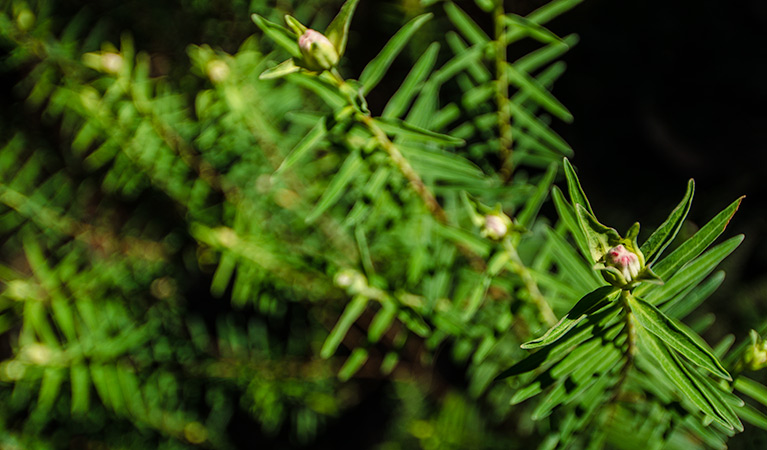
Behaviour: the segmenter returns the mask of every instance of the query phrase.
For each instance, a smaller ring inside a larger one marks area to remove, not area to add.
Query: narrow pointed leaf
[[[326,359],[333,355],[351,327],[364,311],[367,305],[368,299],[362,296],[356,296],[349,303],[344,310],[340,317],[323,344],[320,352],[320,356]]]
[[[507,64],[506,68],[509,75],[509,82],[527,93],[530,97],[537,102],[548,111],[557,117],[568,123],[572,122],[573,116],[565,106],[550,93],[546,87],[542,85],[534,78],[522,70],[517,68],[512,64]]]
[[[712,272],[720,263],[725,258],[733,252],[740,244],[744,240],[744,235],[738,235],[716,246],[691,262],[685,266],[684,270],[678,272],[661,287],[650,290],[645,297],[646,300],[654,304],[671,299],[688,287],[696,285]],[[637,290],[638,295],[642,292]]]
[[[737,414],[745,421],[751,424],[764,430],[767,430],[767,415],[750,405],[747,404],[741,407],[735,407]]]
[[[297,36],[301,36],[307,31],[307,27],[305,26],[299,21],[292,16],[288,15],[284,15],[284,20]]]
[[[565,41],[554,33],[534,21],[516,14],[506,14],[505,18],[506,24],[524,30],[529,36],[543,43],[557,43],[566,45]]]
[[[720,286],[725,277],[724,271],[719,271],[701,284],[693,287],[690,291],[679,295],[670,301],[664,303],[660,308],[667,316],[679,319],[684,318],[704,301]]]
[[[259,75],[259,79],[273,79],[282,77],[287,75],[293,73],[300,71],[300,67],[296,65],[292,58],[266,70]]]
[[[355,373],[359,371],[368,359],[368,351],[363,348],[359,347],[354,349],[339,371],[338,378],[342,381],[346,381],[352,377]]]
[[[516,218],[520,226],[527,228],[532,224],[548,194],[552,183],[557,173],[558,168],[558,164],[552,162],[547,169],[546,173],[538,184],[536,192],[534,196],[528,200],[525,206]]]
[[[473,45],[482,44],[486,44],[490,42],[490,38],[472,18],[452,2],[447,2],[444,7],[447,15],[450,20],[458,29]]]
[[[589,202],[582,188],[578,177],[573,167],[568,158],[563,158],[563,164],[565,175],[567,180],[569,196],[574,208],[578,204],[582,205],[592,216],[595,216]]]
[[[611,286],[603,286],[593,291],[580,299],[572,309],[555,325],[542,336],[521,345],[522,349],[532,349],[549,345],[555,342],[567,333],[590,313],[596,311],[609,303],[608,298],[618,289]]]
[[[363,95],[367,94],[379,83],[394,60],[418,29],[426,22],[434,16],[430,12],[416,17],[403,26],[387,43],[381,51],[365,68],[362,72],[359,79]]]
[[[317,204],[312,211],[306,218],[306,223],[314,222],[324,212],[338,201],[346,190],[346,188],[359,173],[359,170],[362,166],[363,162],[359,152],[352,152],[346,159],[336,175],[333,178],[325,191]]]
[[[393,118],[379,118],[374,120],[376,124],[388,134],[398,136],[414,140],[437,143],[448,145],[459,146],[466,142],[462,139],[445,134],[439,133],[422,128],[401,120]]]
[[[695,181],[690,178],[685,195],[680,203],[674,209],[669,216],[651,235],[642,245],[640,249],[648,265],[657,260],[664,250],[673,240],[682,226],[690,208],[694,193]]]
[[[710,221],[689,239],[682,244],[669,255],[654,266],[654,270],[657,275],[663,279],[667,279],[683,266],[699,255],[704,250],[722,233],[737,210],[743,198],[743,196],[732,203]]]
[[[633,313],[642,326],[669,346],[697,365],[726,380],[733,379],[713,354],[688,335],[671,319],[666,316],[655,306],[637,297],[631,297],[629,301]]]
[[[275,172],[275,174],[279,174],[286,170],[290,169],[293,165],[313,150],[320,143],[327,133],[326,123],[325,117],[322,117],[317,123],[291,151]]]
[[[382,308],[377,313],[373,319],[368,330],[368,338],[370,342],[374,343],[379,341],[386,331],[390,328],[396,317],[398,310],[397,306],[391,301],[386,301],[382,303]]]
[[[560,219],[566,226],[575,241],[578,248],[585,258],[589,258],[590,253],[587,240],[579,224],[572,205],[566,200],[561,190],[556,185],[552,189],[552,199]]]
[[[715,420],[723,426],[729,428],[729,424],[715,412],[701,391],[692,380],[688,371],[676,357],[654,336],[647,331],[642,327],[637,327],[637,334],[641,340],[642,348],[651,354],[658,363],[663,371],[679,390],[685,398],[689,400],[705,414],[709,417]]]
[[[739,405],[743,405],[742,401],[731,393],[723,391],[722,389],[714,385],[710,379],[702,376],[694,371],[689,371],[691,377],[720,417],[726,420],[730,426],[729,428],[741,432],[743,431],[743,425],[734,410],[732,406]]]
[[[763,405],[767,406],[767,386],[762,385],[762,384],[741,375],[734,381],[734,388],[739,391],[749,396]]]
[[[591,315],[580,324],[575,327],[561,339],[551,345],[544,347],[500,373],[495,379],[498,380],[528,372],[554,363],[562,359],[578,345],[592,337],[602,335],[610,331],[611,327],[605,328],[610,322],[614,321],[619,307],[615,304],[599,312]]]
[[[297,40],[297,36],[289,30],[264,18],[257,14],[252,14],[251,17],[254,23],[268,36],[277,44],[287,50],[293,57],[300,58],[302,55]]]
[[[619,234],[612,228],[605,226],[600,223],[580,204],[575,204],[575,209],[579,224],[586,238],[588,245],[590,260],[593,264],[597,262],[621,239]]]
[[[519,126],[527,128],[529,134],[548,144],[553,149],[565,155],[572,155],[572,149],[562,137],[552,130],[550,126],[542,121],[536,116],[531,114],[522,107],[513,103],[509,103],[509,107],[511,111],[513,121]]]
[[[351,21],[355,10],[360,0],[347,0],[341,8],[338,14],[328,26],[324,34],[334,46],[338,52],[339,56],[343,56],[348,39],[348,34]]]
[[[384,109],[382,116],[387,118],[400,117],[406,110],[411,101],[418,94],[418,88],[426,79],[431,72],[436,62],[440,47],[439,43],[433,42],[419,58],[410,71],[400,87],[391,98]]]
[[[552,43],[540,49],[527,54],[514,61],[514,66],[528,73],[532,73],[556,59],[578,43],[579,39],[577,35],[572,34],[565,37],[563,43]],[[546,80],[550,77],[544,77],[541,72],[535,78],[544,85],[548,86],[549,82]],[[548,67],[553,67],[556,63]]]

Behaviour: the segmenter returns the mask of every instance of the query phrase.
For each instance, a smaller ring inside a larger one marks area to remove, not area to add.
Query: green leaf
[[[434,132],[411,124],[396,118],[379,118],[374,120],[376,124],[388,134],[418,141],[437,143],[445,145],[460,146],[466,142],[462,139],[445,134]]]
[[[583,259],[578,257],[571,245],[561,236],[550,228],[546,228],[546,237],[551,246],[552,254],[558,271],[561,271],[562,279],[566,281],[583,294],[604,285],[604,281],[587,265]]]
[[[554,43],[567,45],[565,41],[549,30],[534,21],[516,14],[506,14],[505,18],[506,24],[524,30],[529,36],[543,43]]]
[[[410,162],[415,170],[424,178],[432,180],[447,180],[474,186],[484,184],[488,181],[481,170],[470,161],[457,154],[435,149],[429,149],[418,147],[411,145],[402,145],[398,147],[402,153]]]
[[[578,248],[585,258],[589,259],[590,252],[587,240],[579,224],[578,219],[571,204],[565,199],[564,195],[558,187],[554,186],[552,189],[552,199],[560,219],[565,225],[575,241]]]
[[[696,257],[712,243],[724,230],[739,206],[744,197],[741,197],[732,203],[710,221],[689,239],[682,244],[669,255],[654,266],[655,273],[662,279],[669,279],[676,271]]]
[[[379,83],[394,60],[418,29],[434,16],[430,12],[416,17],[403,26],[387,43],[378,55],[371,61],[367,65],[363,70],[359,79],[362,95],[366,95]]]
[[[298,58],[302,56],[297,40],[297,36],[287,29],[264,18],[257,14],[252,14],[251,17],[254,23],[268,36],[277,44],[279,45],[289,52],[291,56]]]
[[[572,155],[572,148],[555,132],[551,128],[551,127],[536,116],[531,114],[522,107],[511,102],[510,101],[509,106],[513,120],[519,126],[527,128],[529,134],[548,144],[554,149],[563,154],[568,155]]]
[[[764,430],[767,430],[767,415],[750,405],[746,404],[746,405],[739,407],[735,407],[737,414],[745,421],[751,424]]]
[[[663,304],[660,309],[670,317],[681,319],[690,313],[706,299],[720,286],[725,277],[724,271],[719,271],[700,285],[689,289],[689,292],[684,292],[673,299]]]
[[[507,64],[506,68],[509,75],[509,82],[527,93],[530,97],[537,102],[544,108],[557,117],[568,123],[572,122],[573,117],[567,108],[548,91],[548,89],[528,74],[520,69],[516,68],[513,64]]]
[[[735,379],[733,387],[737,390],[749,396],[763,405],[767,406],[767,387],[742,375]]]
[[[691,378],[689,372],[677,358],[659,341],[643,327],[636,327],[637,334],[640,338],[643,345],[641,348],[649,352],[658,363],[668,377],[681,392],[683,395],[708,416],[726,428],[730,428],[729,424],[715,412],[699,388]]]
[[[691,337],[671,319],[666,316],[655,306],[639,298],[631,296],[629,302],[632,311],[640,324],[651,333],[659,338],[666,344],[680,353],[692,362],[718,376],[727,380],[732,380],[731,376],[724,368],[715,356]]]
[[[679,271],[669,280],[663,286],[650,290],[644,298],[651,303],[658,304],[665,300],[669,300],[681,292],[687,287],[697,285],[717,267],[721,261],[733,252],[740,244],[744,240],[744,235],[738,235],[716,246],[691,262],[686,265],[683,270]],[[640,293],[637,288],[637,293]]]
[[[576,215],[580,226],[586,237],[588,244],[590,261],[597,264],[608,251],[611,248],[621,241],[620,235],[612,228],[605,226],[600,223],[580,204],[575,204]]]
[[[363,296],[355,296],[348,304],[341,315],[336,324],[324,342],[320,352],[320,356],[326,359],[333,355],[351,327],[364,311],[367,305],[368,299]]]
[[[532,73],[556,59],[578,43],[579,39],[577,35],[572,34],[565,37],[563,43],[553,43],[525,55],[514,61],[514,66],[528,73]],[[548,85],[548,77],[544,77],[542,72],[535,77],[544,85]],[[554,66],[559,63],[554,63],[548,69]]]
[[[370,325],[368,331],[368,340],[372,343],[378,342],[384,334],[391,326],[397,315],[398,309],[395,303],[391,301],[382,301],[382,308],[377,312]]]
[[[342,381],[346,381],[352,377],[355,373],[359,371],[368,359],[368,351],[363,348],[355,348],[345,362],[339,371],[338,378]]]
[[[564,157],[563,160],[563,165],[567,181],[569,194],[573,207],[579,204],[585,208],[592,216],[595,216],[588,200],[582,188],[578,177],[573,167],[568,158]]]
[[[741,432],[743,431],[743,426],[737,415],[731,405],[736,406],[741,406],[745,403],[730,392],[723,390],[706,377],[704,377],[694,371],[689,371],[691,377],[704,394],[720,417],[726,420],[730,426],[729,428]]]
[[[44,370],[42,379],[39,390],[37,409],[41,412],[46,413],[52,409],[55,402],[58,397],[66,374],[62,368],[46,367]]]
[[[89,409],[91,385],[88,373],[88,369],[83,363],[78,364],[73,364],[70,369],[71,399],[71,413],[74,415],[79,415],[87,413]]]
[[[399,117],[404,113],[412,100],[418,94],[418,89],[431,72],[436,62],[440,47],[439,43],[433,42],[419,58],[416,62],[399,88],[389,100],[382,114],[382,117],[390,118]]]
[[[316,124],[301,140],[291,151],[275,172],[275,175],[279,174],[286,170],[290,169],[293,165],[304,157],[316,147],[327,134],[326,121],[325,117],[322,117]]]
[[[300,71],[300,67],[296,65],[292,58],[266,70],[259,75],[259,79],[263,80],[268,79],[273,79],[283,77],[292,73]]]
[[[490,42],[490,37],[471,19],[472,18],[452,2],[446,2],[444,8],[449,19],[468,40],[474,45],[480,44],[484,45]]]
[[[518,224],[524,228],[530,228],[549,192],[554,179],[556,176],[558,169],[558,163],[551,163],[537,187],[536,193],[526,202],[525,206],[522,210],[516,217]]]
[[[305,219],[306,223],[310,223],[315,220],[340,199],[349,183],[359,174],[359,170],[363,165],[363,160],[358,151],[353,151],[346,159],[336,175],[332,179],[314,209]]]
[[[682,226],[690,208],[694,193],[695,181],[691,178],[688,182],[687,190],[682,200],[674,209],[666,220],[658,227],[641,247],[640,249],[645,258],[647,266],[651,264],[661,255],[663,251],[673,240]]]
[[[299,21],[292,16],[285,14],[284,19],[287,24],[297,36],[302,36],[307,31],[307,27],[305,26]]]
[[[339,12],[327,28],[324,34],[335,47],[340,57],[345,53],[345,50],[348,39],[348,34],[351,20],[354,12],[360,0],[347,0],[341,8]]]
[[[543,336],[527,342],[520,346],[524,349],[532,349],[549,345],[555,342],[563,336],[589,314],[594,312],[609,304],[608,298],[619,289],[612,286],[603,286],[593,291],[582,298],[575,305],[566,315],[561,318],[559,322],[547,331]]]

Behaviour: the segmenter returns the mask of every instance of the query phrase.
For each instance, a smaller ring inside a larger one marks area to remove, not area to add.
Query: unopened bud
[[[481,236],[484,236],[494,240],[500,240],[505,237],[511,224],[509,217],[502,213],[496,214],[489,214],[485,216],[485,221]]]
[[[220,60],[211,60],[206,66],[207,75],[211,81],[215,83],[219,83],[224,81],[229,77],[230,71],[229,67],[224,61]]]
[[[339,56],[337,50],[327,37],[320,33],[311,29],[307,29],[305,33],[299,37],[298,44],[303,56],[303,63],[307,69],[315,71],[327,70],[332,68],[339,62]]]
[[[743,363],[748,370],[758,370],[767,367],[767,343],[755,330],[751,330],[751,345],[746,350],[743,356]]]
[[[623,245],[619,245],[612,248],[605,254],[604,258],[606,266],[613,267],[620,271],[626,282],[631,282],[639,273],[641,266],[638,256],[624,247]]]

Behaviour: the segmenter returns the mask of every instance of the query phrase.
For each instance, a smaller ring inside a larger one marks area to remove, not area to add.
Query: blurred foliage
[[[749,374],[762,367],[765,327],[735,346],[731,335],[710,349],[699,336],[714,319],[680,322],[718,287],[725,275],[713,270],[743,239],[736,236],[703,252],[720,236],[740,201],[736,201],[693,236],[681,232],[692,199],[693,183],[677,209],[640,248],[631,229],[625,239],[598,223],[567,159],[573,149],[551,128],[554,121],[571,122],[572,114],[551,92],[566,67],[557,59],[579,41],[576,35],[557,36],[544,25],[581,2],[570,0],[513,5],[492,0],[375,2],[191,0],[152,2],[3,1],[0,16],[1,78],[7,99],[0,130],[0,448],[337,448],[721,448],[742,423],[767,429],[767,389]],[[316,73],[302,68],[296,21],[282,27],[285,13],[314,30],[324,30],[342,56],[339,66]],[[599,256],[618,242],[642,256],[642,280],[651,280],[653,269],[666,284],[658,286],[599,276],[610,269]],[[391,31],[370,37],[355,21],[355,9]],[[620,182],[605,188],[621,203]],[[287,58],[299,65],[286,71],[276,65]],[[568,186],[569,199],[553,184]]]

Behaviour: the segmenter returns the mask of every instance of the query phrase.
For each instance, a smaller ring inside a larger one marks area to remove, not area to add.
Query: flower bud
[[[481,234],[484,236],[494,240],[500,240],[505,237],[511,224],[509,217],[502,213],[497,213],[493,214],[489,214],[484,217],[485,221]]]
[[[339,56],[337,50],[327,37],[320,33],[311,29],[307,29],[305,33],[299,37],[298,43],[302,54],[304,66],[309,70],[318,71],[331,69],[339,62]]]
[[[636,278],[641,268],[641,264],[637,255],[627,249],[622,244],[612,248],[604,255],[605,266],[612,267],[620,271],[627,284]]]
[[[746,350],[742,358],[744,366],[749,370],[758,370],[767,367],[767,343],[755,330],[751,330],[751,345]]]

